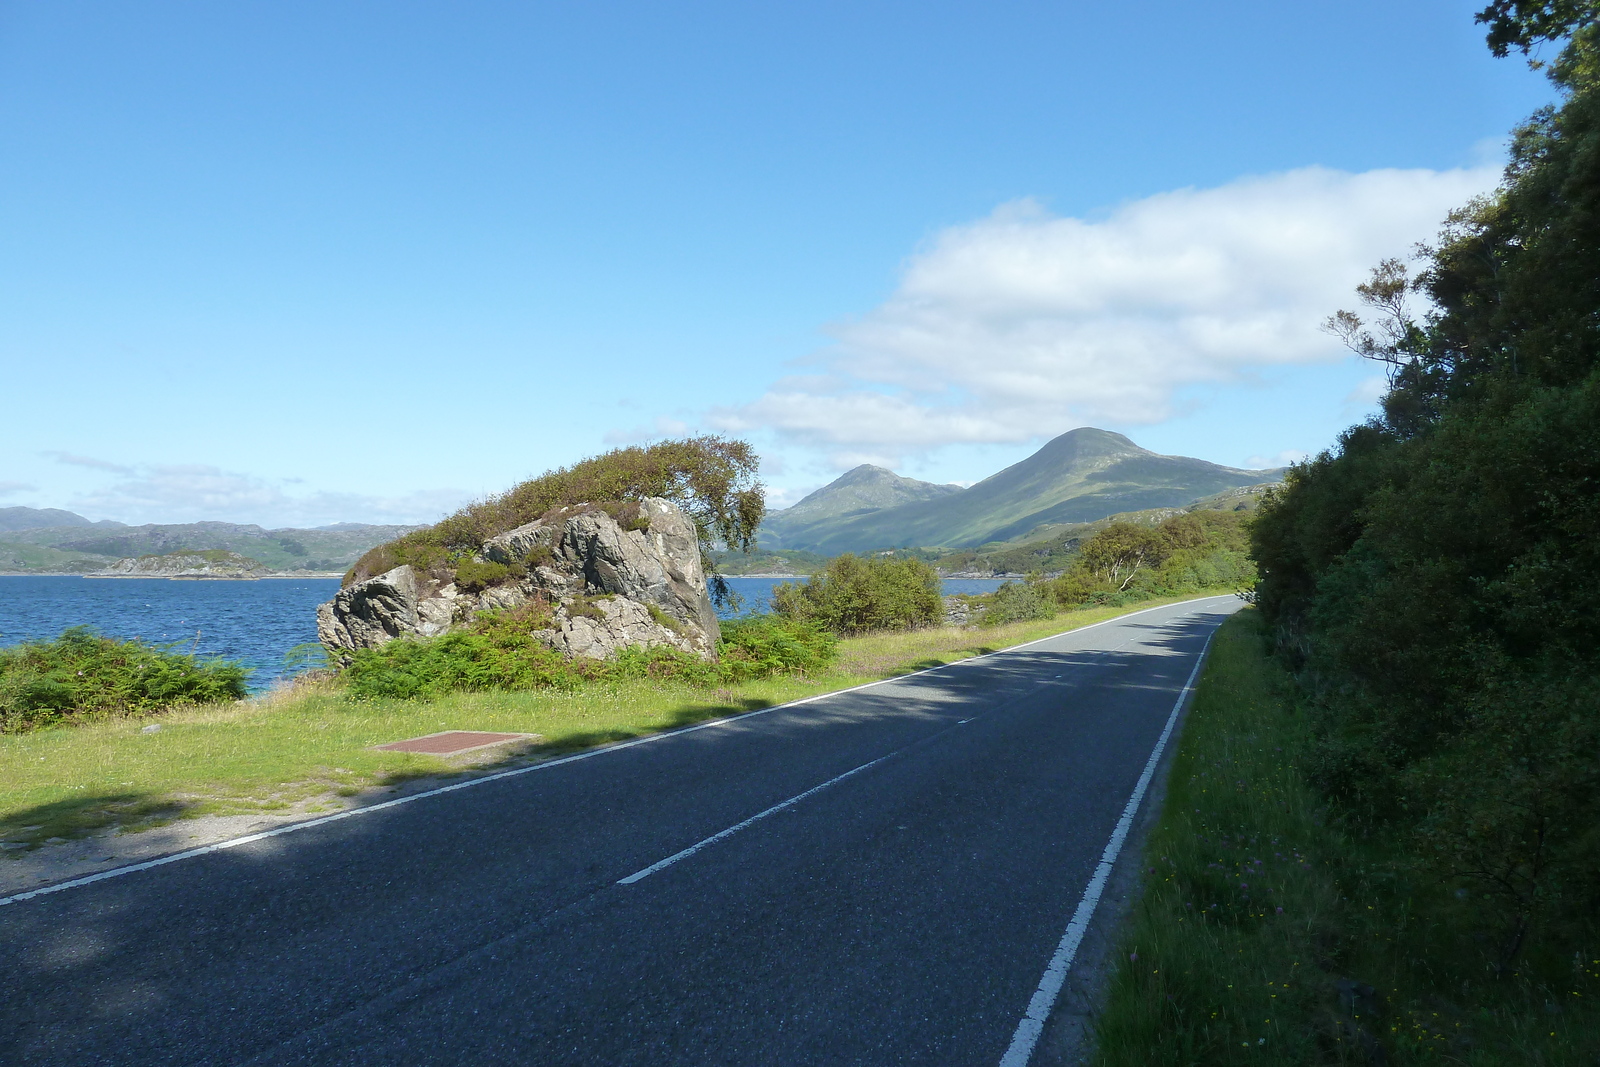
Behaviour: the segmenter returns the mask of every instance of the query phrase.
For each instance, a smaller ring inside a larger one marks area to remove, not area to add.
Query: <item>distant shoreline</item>
[[[0,572],[0,577],[49,577],[118,580],[171,580],[194,581],[240,581],[306,579],[342,579],[344,572],[279,572],[246,577],[209,576],[183,577],[160,575],[136,575],[48,572]]]

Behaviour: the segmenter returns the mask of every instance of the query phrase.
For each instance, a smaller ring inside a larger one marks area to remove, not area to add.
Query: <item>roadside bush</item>
[[[719,661],[732,681],[787,673],[806,674],[825,669],[838,656],[837,638],[823,626],[811,621],[764,614],[722,622],[722,640]]]
[[[833,635],[814,623],[763,616],[725,622],[717,662],[667,646],[626,648],[613,660],[566,659],[537,640],[532,631],[549,626],[548,609],[538,608],[484,615],[471,627],[429,639],[402,639],[354,652],[343,676],[353,696],[368,698],[427,699],[457,690],[524,690],[548,687],[572,689],[597,680],[653,678],[674,680],[706,687],[787,673],[803,674],[823,669],[835,659],[837,643]]]
[[[1516,130],[1503,187],[1450,215],[1435,247],[1420,249],[1421,272],[1387,259],[1357,291],[1373,324],[1342,310],[1329,324],[1355,351],[1386,364],[1390,385],[1379,416],[1342,434],[1335,448],[1295,467],[1253,525],[1254,555],[1262,571],[1257,598],[1284,659],[1316,712],[1317,742],[1309,769],[1339,814],[1365,833],[1399,838],[1429,875],[1459,891],[1468,920],[1454,930],[1481,943],[1490,972],[1505,979],[1544,960],[1592,958],[1584,924],[1600,911],[1600,714],[1591,686],[1600,675],[1600,535],[1600,315],[1600,35],[1592,4],[1494,4],[1482,14],[1496,51],[1568,39],[1548,69],[1563,98]]]
[[[916,558],[860,557],[847,553],[834,559],[804,583],[781,583],[772,592],[773,613],[794,620],[812,623],[837,634],[848,635],[877,630],[907,630],[932,625],[942,617],[941,579],[931,565]]]
[[[54,640],[28,642],[0,649],[0,732],[14,732],[116,714],[140,714],[162,711],[177,706],[244,698],[249,670],[234,662],[220,660],[200,661],[194,656],[173,651],[173,647],[96,636],[88,627],[73,627]]]
[[[1015,621],[1050,618],[1056,614],[1057,605],[1051,592],[1036,583],[1013,582],[1004,582],[989,598],[978,620],[980,626],[992,626]]]

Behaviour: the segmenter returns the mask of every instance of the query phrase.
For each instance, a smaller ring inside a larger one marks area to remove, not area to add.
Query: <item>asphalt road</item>
[[[998,1064],[1209,634],[1240,602],[1219,598],[1152,610],[1002,654],[565,763],[207,855],[0,907],[0,1062],[8,1064]],[[805,797],[634,881],[623,880],[830,780]]]

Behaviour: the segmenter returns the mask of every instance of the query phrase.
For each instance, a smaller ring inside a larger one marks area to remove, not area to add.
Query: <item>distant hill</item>
[[[887,469],[869,464],[862,464],[788,508],[768,514],[758,535],[761,546],[769,550],[798,547],[789,543],[791,535],[805,536],[804,532],[830,520],[844,519],[906,504],[942,498],[963,491],[959,485],[929,483],[901,476]]]
[[[1233,488],[1277,480],[1279,472],[1236,469],[1193,458],[1164,456],[1140,447],[1123,435],[1094,428],[1079,428],[1053,439],[1035,454],[969,488],[924,499],[876,509],[837,513],[810,521],[788,515],[796,509],[777,512],[762,529],[776,528],[775,545],[762,536],[761,546],[804,550],[828,554],[900,547],[957,548],[1022,537],[1051,524],[1091,522],[1116,513],[1184,505]]]
[[[265,529],[257,525],[214,522],[128,526],[118,523],[89,524],[83,519],[81,524],[61,524],[49,527],[14,529],[0,533],[0,573],[84,573],[103,569],[120,559],[183,552],[226,551],[257,560],[273,571],[343,572],[366,551],[417,527],[397,525],[338,524],[334,527],[318,529]]]
[[[196,552],[177,552],[163,555],[121,559],[104,569],[90,573],[95,577],[157,577],[173,579],[254,579],[268,573],[269,569],[258,561],[224,550],[205,550]]]
[[[52,508],[42,509],[14,506],[0,509],[0,533],[57,527],[119,527],[123,524],[107,520],[95,522],[73,512]]]
[[[974,547],[949,550],[929,559],[945,574],[1056,572],[1063,570],[1077,554],[1082,542],[1113,523],[1124,522],[1153,527],[1176,515],[1201,511],[1253,512],[1259,507],[1267,490],[1282,484],[1277,480],[1226,490],[1180,507],[1165,507],[1118,513],[1088,522],[1041,525],[1022,537],[1003,542],[993,542]]]

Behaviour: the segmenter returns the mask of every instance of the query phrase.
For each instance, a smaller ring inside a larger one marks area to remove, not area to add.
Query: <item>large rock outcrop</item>
[[[554,650],[570,657],[609,658],[626,646],[669,646],[708,657],[714,656],[719,635],[717,619],[709,597],[694,524],[669,500],[650,497],[635,505],[608,508],[586,504],[563,508],[488,540],[461,574],[477,579],[433,578],[406,564],[344,589],[318,610],[318,638],[332,649],[372,648],[402,636],[434,637],[486,610],[548,605],[548,614],[534,614],[546,623],[532,633]]]

